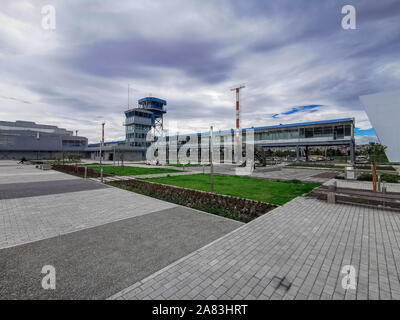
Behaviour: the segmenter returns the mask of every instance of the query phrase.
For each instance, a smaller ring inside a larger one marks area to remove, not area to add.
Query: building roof
[[[337,123],[353,121],[355,119],[351,118],[344,118],[340,119],[326,120],[321,121],[305,122],[302,123],[284,124],[269,126],[254,127],[248,128],[242,128],[242,131],[251,130],[256,130],[275,129],[286,128],[300,126],[304,126],[319,125]],[[186,134],[178,135],[179,136],[185,136],[202,135],[206,135],[210,134],[209,130],[208,132],[198,133]],[[234,131],[236,129],[231,129],[229,130],[222,130],[214,131],[214,133],[226,133]],[[176,135],[172,135],[175,137]]]
[[[144,102],[150,101],[153,102],[157,102],[162,104],[167,105],[167,101],[165,100],[153,97],[146,97],[144,98],[143,98],[139,100],[138,101],[139,105],[140,104]]]
[[[285,124],[278,125],[247,128],[243,128],[242,131],[251,130],[251,129],[258,130],[272,129],[287,128],[291,127],[302,126],[319,125],[337,123],[353,121],[355,119],[351,118],[344,118],[340,119],[326,120],[321,121],[305,122],[301,123]],[[208,132],[204,132],[202,133],[198,133],[186,134],[178,135],[178,136],[182,137],[183,136],[204,135],[208,135],[210,133]],[[105,142],[105,144],[125,143],[127,141],[124,140],[120,141]],[[215,131],[215,133],[226,133],[230,132],[235,129],[230,129],[232,130]],[[100,144],[98,143],[96,144],[91,144],[88,146],[95,146]],[[176,135],[173,135],[173,137],[176,137]]]
[[[297,126],[307,126],[311,125],[328,124],[333,123],[346,122],[353,121],[353,119],[351,118],[344,118],[340,119],[327,120],[319,121],[307,122],[301,123],[285,124],[270,126],[259,127],[243,129],[243,130],[252,129],[262,130],[263,129],[268,129],[281,128]]]

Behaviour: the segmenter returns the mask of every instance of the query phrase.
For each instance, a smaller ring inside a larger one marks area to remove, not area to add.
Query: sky
[[[260,126],[354,117],[356,121],[357,143],[377,140],[359,99],[360,95],[400,89],[400,0],[394,0],[260,0],[232,1],[184,0],[156,0],[148,1],[100,0],[24,1],[2,0],[0,10],[0,120],[11,121],[22,120],[55,125],[72,130],[79,130],[79,134],[88,137],[90,142],[99,142],[101,133],[101,122],[105,121],[105,141],[124,139],[124,111],[128,106],[128,83],[130,87],[130,107],[135,107],[138,99],[151,95],[168,101],[165,124],[183,133],[207,131],[212,124],[217,131],[235,127],[235,95],[230,89],[241,83],[246,86],[241,92],[241,127]],[[356,30],[342,28],[342,6],[352,4],[356,10]],[[56,10],[56,26],[53,31],[42,28],[42,19],[46,16],[41,12],[43,5],[52,5]]]

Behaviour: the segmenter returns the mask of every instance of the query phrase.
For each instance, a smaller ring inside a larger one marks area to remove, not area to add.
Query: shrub
[[[52,169],[66,173],[75,175],[83,177],[84,175],[85,168],[83,167],[81,167],[70,165],[53,164],[52,167]],[[94,177],[96,178],[100,176],[101,175],[93,170],[94,169],[87,168],[87,177]]]
[[[381,176],[381,180],[390,183],[398,183],[400,177],[398,175],[386,174],[382,174]],[[362,173],[358,176],[357,180],[364,181],[372,181],[372,174],[370,173]]]

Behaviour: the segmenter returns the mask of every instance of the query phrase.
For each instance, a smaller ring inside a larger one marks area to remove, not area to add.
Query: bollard
[[[335,192],[337,188],[337,182],[335,181],[334,180],[333,184],[328,186],[329,193],[330,192]]]
[[[381,192],[381,175],[378,175],[377,178],[377,192]]]
[[[382,193],[386,193],[387,191],[387,187],[385,182],[383,182],[382,185],[382,190],[381,191]]]
[[[336,202],[336,194],[333,192],[328,192],[327,197],[327,202],[331,204],[335,204]]]
[[[87,179],[87,166],[85,166],[84,169],[84,179]]]
[[[101,179],[101,183],[103,183],[103,169],[101,166],[100,171]]]

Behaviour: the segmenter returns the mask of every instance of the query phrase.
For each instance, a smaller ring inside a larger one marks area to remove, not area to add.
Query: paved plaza
[[[18,165],[14,162],[0,165],[0,299],[104,299],[184,256],[239,227],[241,223],[130,192],[53,171],[43,171],[27,165]],[[57,290],[43,290],[41,284],[41,270],[44,265],[53,265],[57,272]]]
[[[400,215],[392,212],[339,204],[333,205],[314,199],[300,197],[281,207],[276,209],[221,238],[111,297],[111,299],[400,299]],[[356,289],[343,290],[342,281],[346,274],[340,273],[345,265],[353,265],[356,272]]]
[[[284,299],[400,299],[400,215],[395,212],[343,204],[331,204],[312,198],[300,197],[246,224],[195,210],[51,170],[43,171],[28,165],[18,165],[14,162],[0,162],[0,299]],[[44,290],[41,285],[43,265],[55,266],[57,274],[57,290]],[[343,289],[342,282],[344,277],[343,268],[349,265],[354,267],[356,288]],[[294,172],[305,179],[321,172],[306,172],[299,170]],[[286,175],[290,169],[284,169],[279,173]]]

